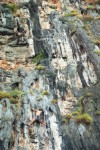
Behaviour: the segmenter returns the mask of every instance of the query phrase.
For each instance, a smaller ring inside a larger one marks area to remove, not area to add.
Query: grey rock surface
[[[19,17],[15,17],[12,11],[4,4],[0,4],[1,17],[0,28],[0,150],[91,150],[100,150],[100,100],[100,56],[95,52],[100,51],[100,44],[91,40],[95,35],[99,38],[99,31],[100,21],[90,22],[91,32],[94,33],[93,37],[88,34],[84,27],[89,22],[74,16],[67,16],[64,14],[70,13],[74,9],[81,15],[79,8],[73,7],[69,1],[62,1],[53,8],[54,4],[52,2],[33,0],[25,1],[20,5],[17,13],[22,15]],[[41,115],[40,122],[36,120],[29,126],[30,121],[36,118],[36,115],[32,109],[42,109],[44,113]],[[86,114],[92,117],[93,122],[89,124],[89,122],[84,119],[80,121],[76,118]],[[41,125],[41,120],[47,125]],[[99,16],[97,11],[95,16]],[[91,15],[94,16],[94,11]],[[95,48],[97,51],[93,52]],[[70,1],[74,4],[75,2]]]

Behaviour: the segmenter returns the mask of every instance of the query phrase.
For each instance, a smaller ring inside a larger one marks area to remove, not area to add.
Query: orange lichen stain
[[[26,65],[19,63],[15,63],[15,64],[11,62],[4,60],[0,60],[0,68],[7,70],[12,70],[10,69],[15,70],[19,68],[24,68],[26,70],[34,69],[36,67],[32,64],[27,63]]]
[[[9,63],[5,60],[0,60],[0,67],[4,69],[9,70],[10,68]]]
[[[18,65],[17,65],[5,60],[0,60],[0,68],[7,70],[13,69],[17,69],[18,67]]]

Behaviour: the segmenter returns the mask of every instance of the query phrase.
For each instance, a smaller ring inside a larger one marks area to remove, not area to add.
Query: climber
[[[41,125],[45,125],[46,127],[46,123],[43,121],[44,119],[43,120],[44,112],[42,109],[36,110],[38,109],[32,109],[32,111],[34,111],[36,118],[34,118],[29,122],[28,126],[30,126],[32,123],[37,122],[35,123],[40,123]]]
[[[73,59],[76,59],[77,60],[76,50],[72,50]]]
[[[50,20],[49,25],[50,23],[50,28],[53,29],[54,27],[54,25]]]
[[[85,68],[84,67],[84,66],[81,61],[77,61],[77,71],[81,81],[83,88],[86,88],[88,86],[84,77],[83,72]]]
[[[30,25],[30,21],[28,17],[27,21],[27,25],[29,30],[29,35],[30,33],[30,27],[31,29]]]
[[[80,11],[84,18],[85,15],[87,15],[87,9],[80,7]]]
[[[6,101],[4,101],[3,110],[5,111],[7,109],[7,105]]]
[[[34,81],[37,82],[40,80],[37,78],[35,78]]]
[[[19,44],[21,36],[21,34],[22,33],[18,32],[18,27],[17,29],[16,36],[17,40],[17,44]]]
[[[92,62],[91,59],[89,55],[87,55],[87,59],[86,60],[88,68],[89,68],[89,65],[93,63]]]
[[[52,53],[52,58],[56,58],[56,57],[55,53]]]
[[[24,29],[21,33],[21,41],[24,41],[25,39],[25,35],[26,31]]]
[[[80,52],[80,54],[84,54],[86,52],[83,45],[81,44],[79,48]]]
[[[14,16],[15,22],[14,35],[14,36],[17,40],[17,45],[21,42],[19,41],[23,42],[24,40],[26,31],[25,31],[23,26],[21,24],[19,18]]]

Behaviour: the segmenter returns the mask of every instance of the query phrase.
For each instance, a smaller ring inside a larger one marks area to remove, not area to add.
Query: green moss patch
[[[16,13],[19,8],[17,5],[18,4],[13,3],[15,4],[7,4],[6,7],[10,9],[13,13]]]
[[[100,111],[96,111],[95,113],[96,115],[100,115]]]
[[[93,51],[100,57],[100,51],[96,50]]]
[[[70,12],[65,14],[65,17],[71,17],[79,15],[77,14],[79,13],[75,10],[74,10]]]
[[[52,101],[51,99],[51,103],[56,104],[58,103],[58,100],[57,99],[53,99]]]
[[[39,65],[34,67],[36,68],[34,69],[39,70],[44,70],[45,68],[45,66]]]
[[[49,96],[50,95],[49,91],[44,91],[43,90],[42,95],[46,95]]]
[[[66,117],[67,119],[71,119],[72,118],[72,114],[67,114]]]
[[[11,93],[0,91],[0,99],[4,98],[8,98],[9,99],[11,103],[15,104],[18,103],[19,99],[18,100],[19,96],[21,96],[25,94],[25,92],[20,91],[16,89],[10,92]]]
[[[91,39],[91,40],[94,44],[99,46],[100,44],[100,38],[95,38]]]
[[[40,62],[40,60],[42,60],[46,58],[43,52],[39,52],[38,55],[35,56],[33,60],[33,63],[37,63],[36,64]]]
[[[0,91],[0,99],[5,98],[10,98],[8,99],[12,98],[12,95],[10,93],[6,92]]]
[[[78,115],[76,118],[76,121],[80,123],[82,123],[89,124],[93,122],[93,118],[88,114],[80,114],[82,115]]]

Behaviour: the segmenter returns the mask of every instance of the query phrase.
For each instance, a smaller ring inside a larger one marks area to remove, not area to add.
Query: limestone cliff
[[[100,15],[99,17],[100,9],[99,0],[94,3],[90,0],[87,4],[79,1],[77,2],[70,0],[32,0],[28,1],[20,0],[16,4],[10,3],[0,2],[0,150],[100,150],[100,101],[99,103],[100,95]],[[32,109],[43,109],[44,113],[42,119],[47,125],[42,125],[36,121],[29,126],[29,122],[36,117]]]

